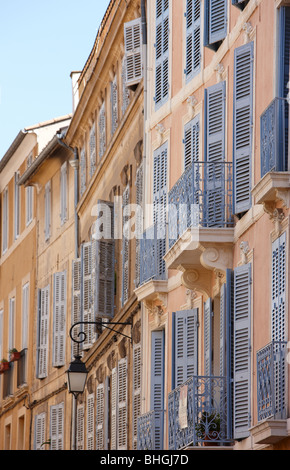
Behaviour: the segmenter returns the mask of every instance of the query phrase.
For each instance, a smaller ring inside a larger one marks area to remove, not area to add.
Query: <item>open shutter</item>
[[[160,451],[163,447],[163,423],[164,415],[163,417],[164,405],[164,331],[153,331],[151,336],[152,340],[151,351],[151,410],[154,410],[155,414],[155,449]]]
[[[43,378],[47,376],[48,356],[48,343],[49,321],[49,315],[50,291],[49,285],[39,291],[39,307],[38,305],[39,313],[38,338],[38,371],[37,378]]]
[[[130,87],[135,85],[139,83],[142,78],[143,74],[142,61],[142,33],[141,18],[138,18],[124,24],[125,57],[126,63],[126,82],[125,80],[126,87]]]
[[[192,162],[198,162],[199,158],[200,142],[200,132],[199,115],[185,125],[184,132],[184,169],[186,170]]]
[[[87,417],[86,426],[87,436],[86,443],[87,441],[86,448],[88,450],[94,450],[94,418],[94,394],[92,393],[87,396]]]
[[[92,305],[92,242],[87,242],[81,245],[81,251],[82,281],[81,297],[82,315],[82,321],[86,322],[90,322],[94,321],[94,317]],[[93,325],[89,324],[83,326],[83,330],[86,336],[85,340],[82,344],[82,348],[86,349],[90,348],[95,340],[95,336],[94,329]]]
[[[160,278],[165,274],[165,264],[163,257],[166,252],[166,221],[167,199],[167,175],[168,153],[168,143],[166,142],[154,152],[153,173],[153,198],[154,224],[156,224],[157,230],[157,271],[156,275]]]
[[[187,0],[186,3],[186,66],[185,72],[186,78],[188,81],[195,75],[200,71],[201,61],[201,0]]]
[[[118,125],[118,94],[117,81],[117,77],[116,74],[111,84],[111,134],[113,135]]]
[[[104,384],[99,384],[97,387],[97,393],[96,414],[96,449],[99,450],[103,450],[104,448]]]
[[[212,373],[212,319],[213,315],[212,306],[212,299],[210,298],[204,303],[204,361],[205,375],[209,377]]]
[[[135,214],[136,218],[136,246],[135,269],[135,287],[137,288],[140,284],[140,266],[141,258],[140,260],[141,252],[141,247],[140,238],[143,233],[143,209],[143,193],[143,161],[137,169],[136,174],[136,203],[139,209],[138,213]]]
[[[82,403],[83,404],[78,404],[77,409],[77,413],[76,432],[76,449],[79,450],[84,450],[84,404]]]
[[[173,388],[175,388],[185,383],[187,379],[197,374],[197,362],[198,358],[197,353],[197,335],[198,309],[175,312],[174,317],[174,366],[175,378]]]
[[[54,319],[54,324],[53,347],[53,365],[58,367],[64,365],[65,359],[65,346],[66,324],[66,271],[54,274],[54,313],[53,311]]]
[[[45,412],[40,414],[36,415],[35,420],[34,441],[34,449],[37,450],[45,450],[45,446],[43,445],[46,440],[45,438],[46,420],[46,416]]]
[[[251,290],[250,286],[251,278],[251,265],[249,264],[235,268],[234,273],[234,435],[235,439],[248,437],[249,433],[250,419],[250,371],[251,359],[250,355],[251,345],[251,335],[250,331],[251,321]]]
[[[81,259],[79,258],[72,261],[72,324],[74,324],[81,321]],[[79,339],[78,335],[80,331],[80,324],[74,328],[72,333],[74,338]],[[73,356],[76,356],[78,352],[78,344],[72,341],[72,350]]]
[[[156,52],[155,75],[155,106],[157,108],[164,104],[169,96],[169,0],[156,0],[156,41],[155,46]]]
[[[117,368],[113,368],[112,370],[111,381],[111,450],[116,450],[117,448],[117,413],[118,385],[118,379]]]
[[[90,131],[89,145],[90,159],[90,177],[92,177],[96,169],[96,137],[95,128],[95,124],[94,122]]]
[[[122,61],[122,70],[121,74],[122,82],[122,115],[124,115],[126,111],[129,104],[130,98],[130,89],[127,87],[126,82],[126,57],[125,55]]]
[[[61,220],[61,224],[65,223],[67,219],[67,162],[66,162],[62,165],[61,170],[61,179],[60,183],[61,189],[61,202],[60,200],[61,207],[60,214]]]
[[[128,434],[127,423],[127,416],[128,412],[127,407],[127,396],[128,392],[127,390],[128,386],[127,379],[127,358],[123,358],[118,363],[118,421],[117,419],[118,434],[117,438],[118,442],[118,450],[127,450],[127,438]]]
[[[85,146],[82,147],[80,154],[80,195],[82,196],[85,191],[86,187],[86,153]]]
[[[128,206],[130,202],[130,187],[128,183],[123,193],[123,229],[122,252],[122,297],[121,301],[123,306],[126,303],[129,297],[129,284],[130,280],[129,276],[130,270],[130,252],[129,254],[130,243],[129,242],[130,234],[128,229],[129,217],[124,215],[124,208]]]
[[[215,50],[219,47],[220,42],[226,37],[227,33],[227,0],[205,0],[205,12],[204,19],[205,17],[204,34],[204,45],[211,48]]]
[[[251,206],[251,177],[252,143],[253,109],[253,43],[249,43],[235,50],[234,85],[234,153],[233,157],[234,165],[234,211],[236,214],[246,212]]]
[[[133,346],[133,444],[133,449],[137,450],[137,424],[138,418],[141,413],[141,346],[142,345],[138,344]]]
[[[105,102],[104,100],[100,109],[99,118],[99,156],[101,159],[106,150],[106,117],[105,106]]]
[[[51,181],[49,181],[45,186],[45,231],[44,229],[45,237],[45,241],[46,241],[50,238],[51,232]]]

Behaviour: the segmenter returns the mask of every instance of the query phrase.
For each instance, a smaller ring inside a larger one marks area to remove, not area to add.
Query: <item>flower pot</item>
[[[3,362],[1,363],[0,364],[0,373],[2,374],[10,368],[10,366],[9,362]]]
[[[20,358],[20,352],[14,352],[10,354],[10,362],[18,361]]]
[[[220,444],[214,440],[216,436],[216,433],[212,432],[209,432],[209,434],[204,436],[204,439],[203,446],[217,446]]]

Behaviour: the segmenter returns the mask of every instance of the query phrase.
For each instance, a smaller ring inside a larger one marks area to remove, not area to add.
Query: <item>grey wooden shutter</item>
[[[90,131],[89,145],[90,159],[90,177],[92,177],[96,169],[96,140],[95,123],[93,123],[93,124]]]
[[[198,309],[193,310],[179,311],[174,314],[174,374],[175,372],[174,389],[186,382],[187,379],[197,374],[198,372],[197,364],[198,358],[197,340],[198,341],[197,331],[198,315]]]
[[[123,229],[122,252],[122,295],[121,302],[123,306],[129,298],[130,266],[130,251],[129,253],[130,246],[129,239],[130,235],[128,230],[129,216],[124,215],[124,208],[129,205],[130,201],[130,187],[128,183],[123,193]]]
[[[249,264],[235,268],[234,273],[234,435],[235,439],[244,438],[249,435],[250,417],[250,381],[251,359],[250,350],[251,352],[251,265]]]
[[[87,242],[81,245],[81,262],[82,272],[81,299],[82,317],[82,321],[86,322],[90,322],[94,321],[94,317],[92,305],[92,301],[93,297],[92,292],[92,242]],[[87,349],[91,347],[95,340],[94,328],[92,324],[83,325],[83,330],[86,336],[85,340],[82,344],[83,349]]]
[[[117,76],[115,75],[113,80],[111,83],[111,134],[113,135],[115,132],[117,128],[118,124],[118,95],[117,80]]]
[[[57,405],[51,406],[50,411],[50,450],[63,450],[64,425],[64,403],[62,403]]]
[[[125,83],[127,87],[133,86],[139,83],[142,78],[143,74],[142,61],[142,35],[141,18],[138,18],[124,24],[124,35],[125,49],[126,71],[126,79]]]
[[[192,162],[198,162],[199,158],[200,144],[200,130],[199,115],[193,119],[185,125],[184,132],[184,169],[188,168]]]
[[[14,175],[14,237],[15,241],[18,238],[20,229],[20,189],[18,184],[19,176],[19,172],[15,172]]]
[[[212,319],[213,315],[212,306],[212,300],[210,297],[204,304],[204,361],[205,375],[208,376],[212,375]]]
[[[133,426],[132,445],[133,449],[137,450],[137,424],[138,418],[141,413],[141,347],[140,343],[133,346]]]
[[[9,226],[8,221],[9,223],[8,214],[8,190],[6,187],[3,192],[2,201],[2,253],[6,253],[8,246],[8,228]]]
[[[124,56],[122,62],[122,69],[121,73],[122,83],[122,115],[124,115],[126,111],[129,104],[130,98],[130,89],[127,87],[126,82],[126,56]]]
[[[77,409],[76,428],[76,449],[79,450],[84,450],[84,404],[82,403],[83,404],[78,404]]]
[[[39,291],[38,309],[39,313],[38,328],[38,363],[37,378],[43,378],[47,376],[48,356],[48,342],[49,322],[49,318],[50,290],[49,285]]]
[[[111,450],[116,450],[117,448],[117,410],[118,388],[118,378],[117,369],[116,367],[112,369],[111,382]]]
[[[81,321],[81,257],[72,261],[72,324],[74,324]],[[79,340],[78,335],[80,331],[80,324],[74,328],[72,333],[74,338]],[[72,350],[73,356],[76,356],[78,352],[78,344],[72,341]]]
[[[86,427],[86,449],[89,450],[94,450],[94,424],[95,416],[94,418],[95,413],[94,412],[95,398],[93,393],[87,396],[87,400]]]
[[[106,150],[106,119],[105,104],[105,100],[100,108],[99,117],[99,157],[102,158]]]
[[[44,229],[45,237],[45,241],[49,240],[51,233],[51,181],[49,181],[45,186],[45,231]]]
[[[128,389],[127,366],[127,358],[124,358],[118,361],[118,402],[117,425],[118,433],[117,437],[118,447],[119,450],[127,450],[127,446],[128,428],[127,430],[128,412],[127,408],[128,406]]]
[[[34,450],[45,450],[44,444],[46,440],[45,436],[46,424],[46,413],[43,412],[35,416],[35,420],[34,439]]]
[[[253,43],[249,43],[235,50],[234,85],[234,153],[233,157],[234,165],[234,212],[237,214],[247,211],[251,206],[251,185],[252,143],[253,109]]]
[[[85,191],[86,187],[86,153],[85,146],[83,146],[80,152],[80,195],[82,196]]]
[[[67,294],[66,275],[66,271],[58,273],[54,273],[54,287],[53,310],[54,323],[53,330],[53,365],[58,367],[64,365],[65,361],[65,349],[66,327],[66,314]]]
[[[156,51],[155,66],[155,105],[157,109],[166,102],[169,96],[169,0],[156,0],[156,38],[155,47]]]
[[[62,165],[61,169],[61,173],[60,186],[61,190],[60,199],[60,206],[61,204],[60,210],[61,224],[65,223],[67,219],[67,162],[66,162]]]
[[[154,410],[155,414],[155,449],[159,450],[163,448],[163,423],[164,415],[163,417],[164,405],[164,331],[153,331],[151,337],[152,342],[151,347],[151,410]]]
[[[137,169],[136,174],[136,203],[138,207],[138,213],[135,214],[136,218],[136,247],[135,270],[135,287],[138,287],[140,284],[140,266],[141,258],[140,260],[141,252],[141,246],[140,239],[143,234],[143,161]]]
[[[285,341],[287,337],[286,328],[286,232],[285,232],[272,243],[272,298],[271,307],[272,313],[271,317],[272,325],[272,341]]]
[[[104,397],[105,399],[104,390],[104,384],[100,384],[97,386],[96,395],[96,450],[103,450],[104,448]]]
[[[220,42],[226,37],[227,33],[227,0],[205,0],[205,13],[204,17],[205,21],[204,28],[204,45],[209,47],[215,50],[219,47]]]
[[[201,0],[187,0],[186,3],[186,65],[185,73],[187,82],[195,75],[200,71],[201,63]]]

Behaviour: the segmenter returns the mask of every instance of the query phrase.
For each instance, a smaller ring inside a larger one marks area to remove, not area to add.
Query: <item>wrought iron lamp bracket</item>
[[[71,327],[69,332],[71,340],[75,342],[76,343],[81,344],[86,341],[87,335],[85,331],[80,331],[77,336],[80,338],[78,339],[74,338],[72,335],[73,330],[76,326],[81,325],[95,325],[100,327],[104,327],[108,329],[129,339],[130,339],[131,344],[133,340],[132,337],[132,332],[133,324],[132,320],[127,322],[119,322],[103,321],[101,318],[100,320],[94,321],[81,321],[74,323]],[[107,325],[130,325],[131,327],[131,336],[129,336]]]

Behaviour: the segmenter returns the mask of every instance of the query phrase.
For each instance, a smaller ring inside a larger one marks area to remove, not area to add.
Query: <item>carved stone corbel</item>
[[[221,246],[223,247],[210,247],[208,248],[202,247],[203,252],[200,257],[200,261],[203,266],[207,269],[220,271],[224,273],[229,269],[231,269],[233,265],[233,258],[232,247]]]
[[[240,244],[241,258],[243,266],[245,264],[247,264],[247,256],[249,252],[250,251],[248,242],[242,241]]]
[[[187,268],[183,268],[183,272],[182,276],[181,281],[184,286],[191,291],[198,292],[202,293],[206,298],[210,297],[211,280],[211,276],[209,272],[201,272],[196,269]]]
[[[275,230],[278,236],[280,234],[282,230],[282,226],[281,225],[284,219],[285,219],[285,215],[282,208],[276,208],[273,213],[272,218],[273,221],[275,226]]]

